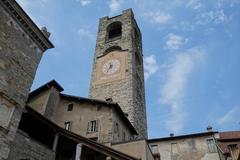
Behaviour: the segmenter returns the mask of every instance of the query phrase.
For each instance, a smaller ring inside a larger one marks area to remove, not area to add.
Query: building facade
[[[25,106],[26,101],[36,72],[37,67],[41,59],[43,52],[50,48],[54,47],[48,39],[49,35],[45,28],[41,31],[32,21],[28,16],[15,1],[9,0],[0,0],[0,160],[7,159],[9,155],[11,145],[15,137],[19,122],[21,117],[22,111]]]
[[[139,134],[138,138],[147,138],[147,124],[146,111],[145,98],[144,83],[143,60],[141,33],[134,18],[133,11],[130,9],[122,12],[122,14],[114,17],[104,17],[100,19],[93,65],[92,77],[90,85],[89,96],[91,98],[105,100],[111,100],[119,104],[121,108],[126,114],[133,125]]]
[[[240,131],[232,131],[228,132],[220,132],[219,134],[219,138],[217,140],[217,144],[219,149],[221,160],[240,160]]]
[[[128,141],[134,139],[134,135],[137,135],[137,132],[125,115],[117,103],[74,96],[60,93],[64,89],[54,80],[47,83],[35,90],[30,93],[28,100],[27,105],[35,110],[45,117],[53,122],[59,126],[75,133],[83,136],[103,144],[110,146],[112,143]]]
[[[99,29],[93,67],[92,77],[89,94],[90,98],[79,97],[62,93],[63,88],[54,80],[47,83],[28,94],[43,52],[54,46],[48,41],[49,34],[45,27],[40,31],[15,0],[0,0],[0,160],[28,160],[32,159],[45,160],[70,160],[74,159],[79,160],[174,160],[240,160],[240,131],[218,133],[211,130],[207,132],[178,136],[173,135],[169,137],[146,140],[147,136],[147,129],[142,52],[141,34],[131,9],[123,11],[121,15],[113,17],[104,17],[100,19]]]
[[[148,142],[152,151],[154,155],[160,155],[160,159],[163,160],[220,160],[219,151],[217,146],[217,142],[216,138],[220,137],[218,132],[204,132],[202,133],[198,133],[186,135],[177,136],[173,136],[173,135],[169,137],[152,139],[148,140]]]

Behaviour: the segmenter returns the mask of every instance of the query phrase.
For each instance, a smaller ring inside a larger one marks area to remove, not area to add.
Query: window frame
[[[214,139],[213,138],[209,138],[205,141],[207,142],[208,150],[209,153],[216,153],[217,151],[216,145]]]
[[[159,153],[158,144],[151,144],[150,148],[151,148],[153,154]]]
[[[73,111],[74,104],[73,103],[69,103],[71,104],[68,104],[67,110],[68,112]]]
[[[93,133],[98,132],[98,120],[93,120],[89,122],[88,121],[87,133]]]
[[[64,129],[65,129],[69,131],[71,131],[72,127],[72,122],[70,121],[66,121],[64,124]]]

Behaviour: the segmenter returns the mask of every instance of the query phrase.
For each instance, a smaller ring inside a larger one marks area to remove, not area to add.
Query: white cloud
[[[188,39],[184,38],[181,36],[171,33],[170,32],[167,36],[166,47],[164,48],[171,50],[176,50],[180,48],[183,44],[187,43]]]
[[[109,5],[110,13],[111,15],[119,11],[121,7],[121,5],[123,2],[123,0],[110,0]]]
[[[216,24],[217,24],[221,23],[227,20],[227,17],[222,9],[218,9],[214,11],[213,10],[208,12],[201,13],[201,14],[197,16],[197,22],[195,23],[202,25],[204,25],[212,22]]]
[[[87,39],[94,40],[95,36],[89,29],[83,27],[79,29],[78,32],[79,36],[83,39]]]
[[[197,48],[192,48],[182,53],[176,54],[175,61],[171,64],[169,69],[167,71],[166,77],[166,81],[161,90],[160,102],[170,107],[170,114],[168,119],[166,119],[165,124],[167,129],[168,129],[172,132],[176,133],[180,132],[183,128],[186,114],[183,107],[183,100],[187,89],[187,85],[189,78],[189,76],[193,73],[194,69],[199,62],[203,60],[205,53],[203,49],[199,48],[195,47]]]
[[[190,8],[194,10],[197,10],[201,8],[202,6],[203,8],[203,4],[199,1],[201,0],[189,0],[186,5],[186,7]]]
[[[172,17],[169,13],[159,12],[154,12],[150,11],[152,12],[148,12],[144,14],[146,18],[152,22],[152,23],[161,24],[161,25],[169,23],[172,18]]]
[[[155,55],[151,55],[144,58],[144,76],[146,80],[151,76],[157,72],[159,67],[158,66]]]
[[[180,28],[184,31],[191,31],[195,29],[195,28],[194,24],[187,21],[181,21],[180,24]]]
[[[218,124],[222,126],[225,126],[238,121],[239,119],[240,106],[235,106],[237,107],[234,107],[224,115],[218,120]]]
[[[85,6],[91,3],[93,1],[89,0],[76,0],[79,1],[82,6]]]

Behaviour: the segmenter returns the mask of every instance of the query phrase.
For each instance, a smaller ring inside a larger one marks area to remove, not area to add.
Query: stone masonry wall
[[[133,125],[139,133],[139,137],[147,137],[146,107],[145,105],[144,82],[138,91],[136,89],[137,78],[136,77],[136,67],[134,67],[135,63],[134,59],[135,57],[134,55],[137,49],[136,48],[134,36],[134,29],[137,24],[135,23],[134,16],[131,10],[127,10],[122,12],[123,14],[112,18],[104,17],[100,19],[99,28],[95,53],[93,67],[92,77],[90,86],[89,97],[92,98],[105,100],[107,98],[112,98],[114,102],[118,103],[123,111],[128,114],[128,118]],[[117,81],[100,85],[94,85],[94,79],[96,72],[96,61],[97,57],[102,56],[106,50],[113,46],[120,46],[123,50],[127,50],[128,54],[126,60],[126,74],[125,79]],[[121,37],[118,37],[108,41],[106,40],[107,30],[108,25],[119,20],[122,24],[122,33]],[[139,72],[140,81],[143,81],[143,67],[140,67],[141,72]],[[141,39],[138,43],[141,47]],[[141,48],[140,49],[139,53],[142,53]],[[139,95],[137,92],[140,91]]]
[[[55,153],[54,151],[39,143],[29,137],[20,131],[18,131],[15,138],[14,142],[13,142],[9,156],[8,160],[30,159],[28,160],[55,160]]]
[[[42,51],[40,49],[36,44],[22,29],[16,22],[5,10],[0,3],[0,123],[0,160],[7,158],[10,150],[9,146],[13,140],[16,132],[21,115],[22,109],[25,105],[26,100],[36,72],[36,70],[42,55]]]

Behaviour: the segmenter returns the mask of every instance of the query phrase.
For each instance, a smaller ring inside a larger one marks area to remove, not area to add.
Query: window
[[[188,144],[191,149],[191,150],[196,151],[197,151],[196,144],[195,140],[194,139],[190,139],[189,141],[188,139]]]
[[[97,132],[97,120],[92,120],[94,121],[90,121],[88,124],[88,133]]]
[[[113,102],[112,98],[106,98],[106,101],[111,102]]]
[[[67,111],[72,111],[73,109],[73,104],[72,103],[68,105]]]
[[[178,143],[171,143],[171,152],[174,157],[176,154],[179,154],[179,147]]]
[[[72,122],[68,121],[69,122],[65,122],[65,129],[67,130],[71,130]]]
[[[123,130],[123,138],[122,136],[123,141],[126,141],[126,134]]]
[[[207,139],[207,143],[209,152],[211,153],[216,152],[216,147],[213,139]]]
[[[151,149],[153,154],[159,153],[158,152],[158,145],[151,145]]]
[[[108,33],[108,39],[111,39],[116,37],[120,37],[122,33],[122,26],[121,22],[115,22],[111,24],[110,24],[107,29]]]
[[[115,125],[114,130],[115,133],[119,133],[119,125],[116,121]]]

